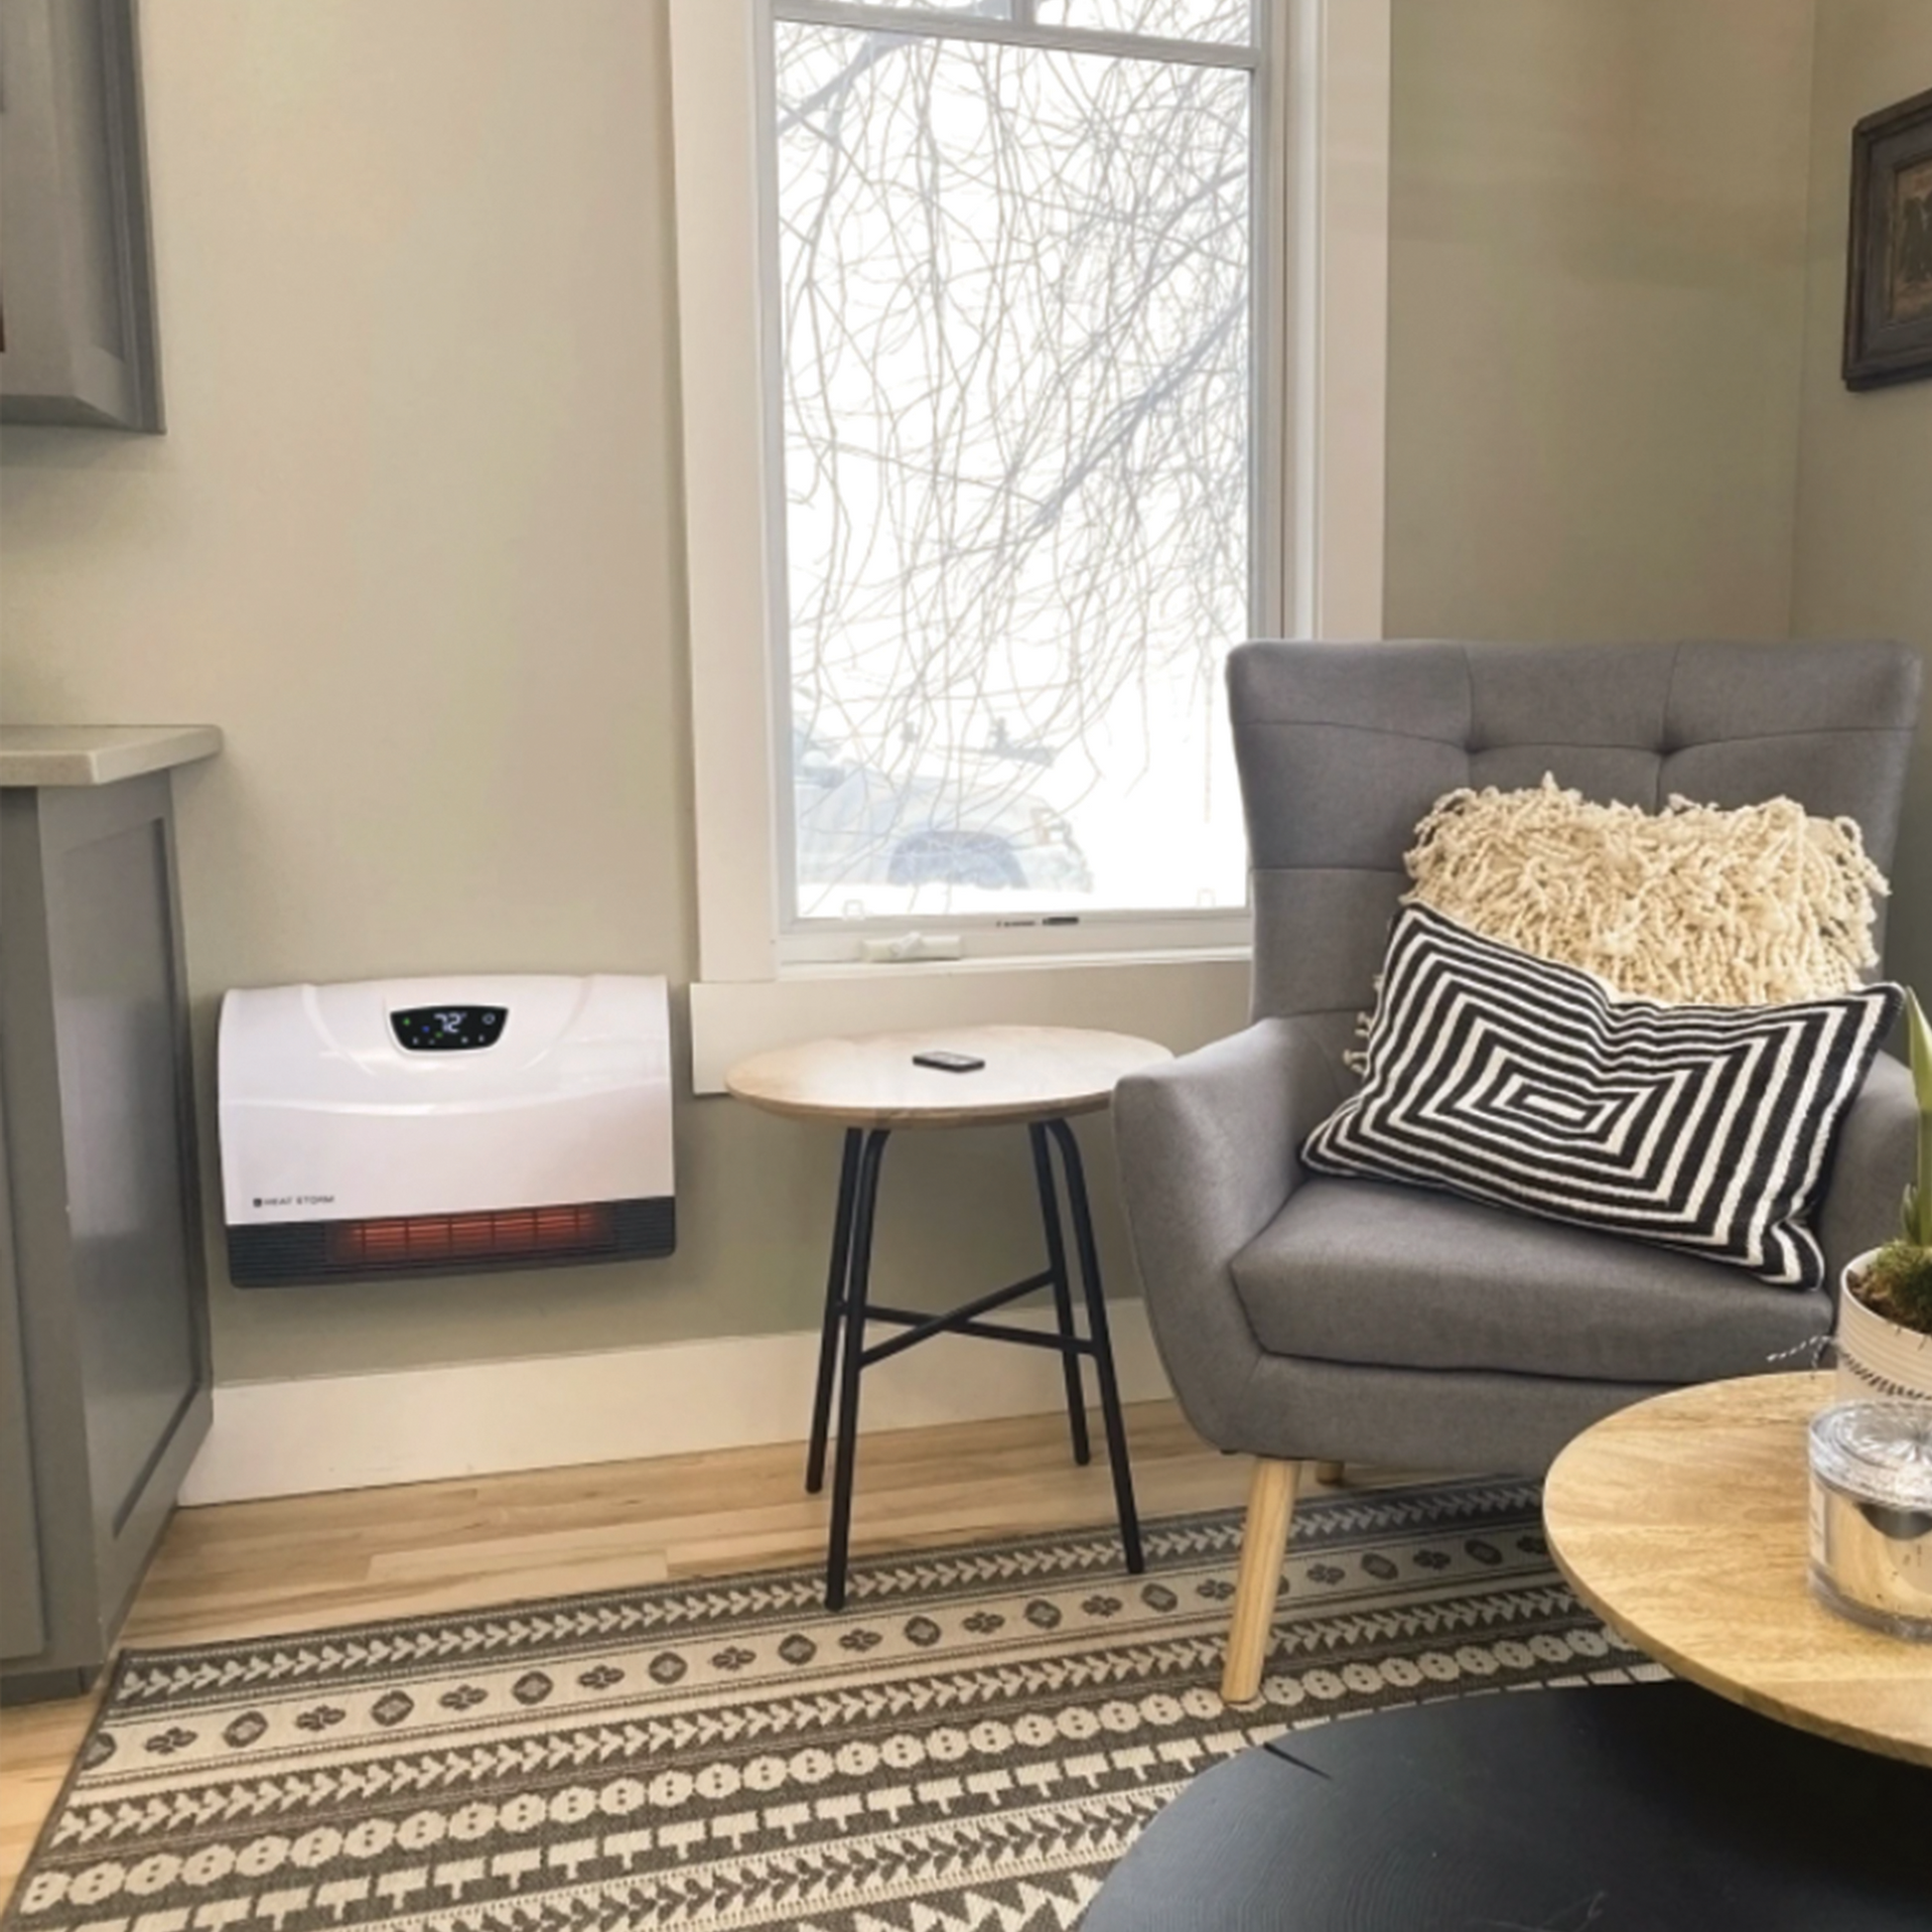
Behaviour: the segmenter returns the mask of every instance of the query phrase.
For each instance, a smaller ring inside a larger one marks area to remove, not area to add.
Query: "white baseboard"
[[[722,1338],[605,1352],[375,1373],[216,1385],[211,1431],[186,1480],[180,1501],[197,1505],[537,1469],[804,1440],[808,1430],[818,1339],[815,1332]],[[863,1385],[862,1433],[1053,1411],[1062,1401],[1059,1360],[1047,1351],[941,1338],[868,1370]],[[1140,1301],[1109,1305],[1123,1400],[1150,1401],[1170,1395]],[[1048,1326],[1045,1315],[1031,1311],[1008,1317],[1023,1325]]]

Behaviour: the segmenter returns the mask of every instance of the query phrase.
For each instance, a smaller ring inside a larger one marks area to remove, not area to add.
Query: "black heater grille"
[[[669,1196],[448,1214],[227,1227],[230,1278],[237,1288],[256,1288],[493,1271],[669,1255],[675,1249],[675,1203]]]

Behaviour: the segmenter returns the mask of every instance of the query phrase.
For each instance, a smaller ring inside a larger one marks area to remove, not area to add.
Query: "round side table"
[[[1613,1413],[1579,1436],[1560,1454],[1545,1479],[1545,1524],[1553,1555],[1580,1597],[1612,1625],[1680,1675],[1766,1717],[1863,1749],[1932,1767],[1932,1647],[1880,1634],[1836,1615],[1814,1599],[1808,1587],[1808,1423],[1836,1394],[1832,1375],[1781,1372],[1677,1389]]]
[[[1118,1388],[1082,1164],[1069,1117],[1106,1109],[1120,1077],[1172,1057],[1166,1048],[1142,1038],[1080,1029],[998,1026],[828,1038],[756,1056],[731,1067],[725,1083],[732,1094],[776,1115],[841,1124],[845,1135],[806,1469],[807,1491],[822,1489],[835,1382],[838,1394],[838,1423],[826,1580],[827,1608],[844,1607],[862,1370],[937,1335],[958,1334],[1053,1350],[1061,1356],[1073,1455],[1082,1464],[1090,1459],[1081,1359],[1094,1361],[1127,1569],[1138,1574],[1144,1566]],[[1048,1266],[1039,1272],[937,1314],[881,1305],[870,1297],[871,1254],[881,1165],[893,1132],[1001,1124],[1026,1125],[1032,1148]],[[1046,1332],[986,1319],[993,1311],[1044,1288],[1052,1292],[1057,1325]],[[1076,1328],[1053,1153],[1058,1150],[1087,1314],[1087,1334]],[[915,1054],[957,1052],[985,1062],[973,1071],[952,1072],[913,1063]],[[884,1323],[899,1331],[869,1345],[869,1323]]]

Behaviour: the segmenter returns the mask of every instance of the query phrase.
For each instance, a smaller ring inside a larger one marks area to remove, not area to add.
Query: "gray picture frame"
[[[1848,388],[1863,390],[1932,376],[1932,89],[1860,119],[1853,132],[1847,297],[1842,376]]]

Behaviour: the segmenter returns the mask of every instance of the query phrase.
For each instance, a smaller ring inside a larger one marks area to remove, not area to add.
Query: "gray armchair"
[[[1594,798],[1659,807],[1674,793],[1728,806],[1788,793],[1816,813],[1854,817],[1881,870],[1891,862],[1918,703],[1920,660],[1888,643],[1557,647],[1389,642],[1357,645],[1251,644],[1233,653],[1227,675],[1251,851],[1255,923],[1252,1024],[1244,1033],[1122,1083],[1114,1110],[1130,1229],[1157,1343],[1185,1414],[1210,1443],[1256,1456],[1223,1692],[1233,1702],[1255,1695],[1265,1657],[1301,1458],[1541,1473],[1568,1439],[1609,1412],[1667,1387],[1762,1370],[1831,1326],[1832,1297],[1758,1285],[1734,1268],[1398,1185],[1304,1174],[1297,1150],[1356,1081],[1342,1059],[1380,964],[1414,827],[1439,795],[1460,785],[1534,786],[1546,770]],[[1915,1118],[1905,1068],[1882,1055],[1846,1127],[1821,1229],[1831,1271],[1887,1235],[1910,1168]]]

